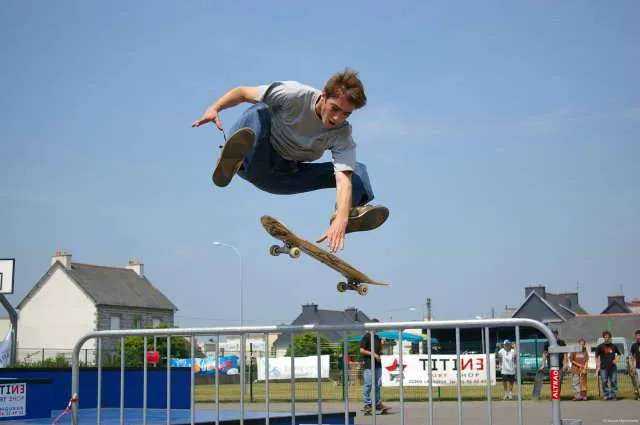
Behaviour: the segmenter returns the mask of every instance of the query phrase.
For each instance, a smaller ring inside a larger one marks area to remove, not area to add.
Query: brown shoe
[[[231,135],[222,148],[214,171],[212,177],[213,183],[220,187],[226,187],[238,171],[242,165],[244,158],[253,146],[255,139],[255,134],[253,130],[249,128],[241,128]]]
[[[372,230],[382,225],[387,219],[389,215],[389,210],[383,206],[365,205],[367,206],[360,206],[351,208],[348,223],[346,229],[346,233],[351,233],[351,232]],[[335,219],[336,213],[334,212],[330,220],[330,224]]]

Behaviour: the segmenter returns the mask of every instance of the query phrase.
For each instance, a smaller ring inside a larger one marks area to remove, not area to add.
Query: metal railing
[[[317,392],[318,396],[317,407],[318,422],[322,424],[323,404],[320,370],[320,334],[327,331],[339,331],[343,334],[342,370],[347,371],[348,347],[347,337],[352,334],[369,332],[372,338],[375,332],[383,330],[398,331],[398,341],[402,340],[402,332],[407,329],[421,328],[427,331],[428,425],[434,425],[434,414],[432,368],[432,329],[455,329],[457,365],[460,365],[461,348],[460,329],[481,329],[484,334],[486,383],[486,423],[493,424],[490,370],[490,328],[515,327],[515,344],[519,346],[521,327],[534,328],[550,341],[551,425],[561,425],[560,394],[552,390],[559,387],[559,354],[560,350],[550,329],[542,323],[529,319],[488,319],[484,320],[468,320],[374,323],[330,326],[326,325],[196,328],[186,328],[102,331],[88,333],[77,341],[72,357],[72,398],[83,397],[80,393],[80,351],[85,341],[97,338],[98,355],[97,394],[97,423],[101,424],[101,342],[103,338],[119,337],[121,341],[120,366],[120,423],[124,425],[125,349],[124,337],[144,337],[144,353],[147,353],[147,337],[167,337],[166,365],[167,369],[166,408],[166,424],[171,425],[171,338],[187,336],[190,340],[190,356],[194,358],[195,337],[200,336],[215,336],[219,348],[220,336],[238,335],[241,339],[241,354],[239,358],[239,372],[241,376],[239,388],[240,414],[240,424],[244,424],[245,412],[245,340],[248,334],[263,334],[266,348],[271,334],[289,334],[291,342],[291,381],[290,392],[292,425],[295,421],[296,397],[295,356],[295,335],[310,332],[317,333],[317,354],[318,359]],[[405,424],[405,399],[403,354],[400,346],[399,355],[399,380],[400,424]],[[264,384],[265,424],[269,424],[270,403],[269,394],[269,355],[264,356],[266,374]],[[517,362],[517,424],[523,425],[521,370]],[[215,373],[214,389],[215,423],[220,424],[220,389],[219,374]],[[463,424],[461,372],[457,372],[457,424]],[[194,370],[192,366],[190,383],[190,423],[195,424],[195,387]],[[147,364],[144,360],[143,373],[143,425],[147,425]],[[349,396],[344,396],[345,423],[349,423]],[[72,404],[72,424],[78,425],[78,405]],[[376,425],[376,412],[373,408],[372,421]],[[371,393],[375,405],[375,391]],[[370,364],[375,364],[373,353]],[[217,347],[216,358],[220,357]]]

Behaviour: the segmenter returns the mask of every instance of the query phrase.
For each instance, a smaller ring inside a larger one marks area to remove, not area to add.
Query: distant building
[[[39,360],[43,357],[53,357],[62,352],[68,357],[78,338],[90,332],[100,330],[132,329],[163,324],[172,325],[177,307],[144,276],[144,265],[136,260],[123,267],[113,267],[76,263],[71,261],[72,256],[68,253],[57,252],[52,258],[50,267],[16,308],[19,312],[17,339],[17,361]],[[106,338],[103,342],[103,353],[111,353],[113,340]],[[90,340],[82,347],[94,355],[96,346],[95,340]]]
[[[579,304],[578,293],[564,293],[554,294],[546,291],[546,287],[541,285],[525,287],[525,299],[521,305],[516,309],[512,316],[515,318],[530,318],[550,325],[563,323],[579,314],[587,314],[587,311]]]
[[[615,295],[608,297],[608,302],[607,307],[600,313],[604,315],[608,314],[629,313],[640,313],[640,299],[634,299],[630,302],[625,301],[624,295]]]
[[[609,330],[613,335],[628,338],[632,338],[634,330],[640,328],[640,301],[635,299],[629,303],[625,301],[624,296],[609,296],[607,300],[607,307],[599,314],[589,314],[579,305],[578,293],[566,293],[554,294],[547,292],[545,286],[538,285],[525,287],[525,299],[511,316],[515,318],[528,318],[540,321],[552,328],[558,328],[560,337],[570,343],[576,343],[578,339],[583,338],[589,343],[594,343],[604,330]]]
[[[305,325],[309,324],[326,325],[341,325],[358,323],[361,324],[373,321],[366,314],[353,307],[348,308],[343,311],[337,310],[325,310],[319,309],[317,304],[308,304],[302,306],[302,312],[290,325]],[[275,341],[271,349],[272,355],[283,356],[291,344],[290,334],[281,334]],[[339,331],[329,331],[321,333],[333,343],[341,343],[344,337],[343,333]]]
[[[623,337],[631,341],[634,337],[634,331],[640,327],[640,313],[618,313],[616,314],[609,314],[579,315],[558,326],[559,336],[569,343],[576,343],[578,339],[583,338],[590,344],[594,344],[601,335],[604,330],[609,330],[614,337]]]

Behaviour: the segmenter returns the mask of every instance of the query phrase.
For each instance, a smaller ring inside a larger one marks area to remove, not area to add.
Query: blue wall
[[[64,409],[71,396],[71,369],[35,368],[13,369],[0,369],[0,378],[49,379],[53,381],[51,388],[52,409]],[[171,368],[171,407],[178,409],[188,409],[190,405],[190,390],[191,376],[189,368]],[[152,408],[166,408],[166,388],[167,376],[166,369],[149,368],[147,376],[147,407]],[[101,391],[102,407],[120,407],[120,368],[102,368],[102,387]],[[143,369],[126,369],[125,378],[125,408],[143,408]],[[79,408],[97,408],[97,368],[81,368],[80,375]]]

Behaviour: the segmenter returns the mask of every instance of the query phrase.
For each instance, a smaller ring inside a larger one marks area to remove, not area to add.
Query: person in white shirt
[[[499,349],[498,355],[501,361],[501,370],[503,381],[504,394],[502,399],[513,399],[512,391],[515,380],[517,356],[515,348],[513,348],[510,340],[506,339],[503,343],[503,348]]]

